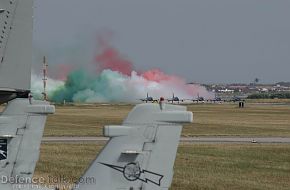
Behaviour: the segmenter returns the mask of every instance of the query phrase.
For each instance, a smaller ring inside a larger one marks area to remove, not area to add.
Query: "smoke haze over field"
[[[64,64],[58,65],[58,78],[48,80],[48,87],[47,91],[50,99],[55,102],[63,102],[64,100],[70,102],[136,102],[141,98],[145,98],[147,93],[156,98],[163,97],[171,98],[173,93],[181,98],[191,99],[197,97],[197,95],[207,97],[212,97],[211,93],[207,92],[205,88],[198,85],[192,85],[186,84],[186,80],[178,76],[165,74],[162,70],[154,68],[154,69],[143,72],[144,71],[135,71],[133,63],[127,57],[123,55],[109,43],[109,39],[105,38],[103,35],[98,36],[97,49],[94,60],[91,64],[72,65],[72,66]],[[42,88],[41,77],[33,76],[32,90],[37,98],[41,96]]]
[[[241,1],[233,0],[148,0],[144,1],[128,0],[117,1],[109,0],[36,0],[34,18],[34,73],[41,73],[41,58],[46,55],[49,65],[49,78],[48,82],[50,97],[57,101],[81,101],[85,102],[98,101],[131,101],[146,96],[146,93],[157,98],[160,96],[171,97],[173,92],[181,98],[191,98],[196,97],[198,92],[201,96],[210,96],[203,87],[186,85],[187,82],[216,83],[250,83],[257,77],[264,83],[270,83],[282,81],[289,81],[290,59],[290,26],[289,22],[290,14],[290,1],[284,0],[245,0]],[[41,81],[33,81],[33,90],[40,92]]]

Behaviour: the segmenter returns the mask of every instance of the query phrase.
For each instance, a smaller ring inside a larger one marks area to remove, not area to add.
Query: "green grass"
[[[40,160],[37,165],[34,177],[38,178],[42,177],[45,181],[45,184],[53,185],[57,184],[61,182],[66,186],[71,185],[83,174],[85,170],[89,165],[91,161],[95,158],[98,152],[102,147],[102,146],[94,144],[67,144],[55,143],[51,144],[50,143],[46,144],[42,144],[41,149]],[[64,177],[67,179],[67,182],[59,181]],[[57,181],[53,180],[57,179]]]
[[[278,103],[282,104],[285,103],[283,104],[288,104],[290,103],[290,99],[247,99],[246,101],[249,103],[273,103],[280,104]]]
[[[286,105],[254,104],[246,104],[245,109],[239,109],[236,104],[198,104],[188,105],[188,109],[194,113],[194,124],[186,125],[183,131],[183,136],[266,136],[290,136],[290,106]],[[45,136],[101,136],[103,126],[110,124],[120,124],[134,105],[105,105],[97,104],[95,105],[63,106],[56,106],[56,114],[49,116],[46,128],[45,129]]]
[[[202,145],[184,146],[180,147],[175,166],[175,177],[172,189],[176,190],[191,189],[268,189],[289,189],[290,185],[290,145],[223,145]]]
[[[171,190],[186,190],[213,189],[217,190],[236,189],[245,189],[278,190],[289,189],[290,185],[290,145],[279,145],[275,144],[271,145],[247,144],[239,145],[220,144],[216,145],[212,144],[195,144],[193,145],[181,145],[179,148],[175,165],[175,174]],[[102,146],[94,144],[72,144],[50,143],[42,145],[40,161],[38,162],[35,175],[37,177],[44,176],[48,179],[48,176],[64,176],[68,179],[71,179],[70,184],[78,179],[88,166]]]
[[[266,105],[246,104],[246,107],[243,109],[237,108],[237,105],[233,104],[229,104],[215,105],[203,104],[205,105],[194,105],[188,106],[189,110],[194,113],[194,123],[190,125],[186,125],[183,131],[184,136],[214,135],[219,136],[290,136],[290,106]]]
[[[175,174],[171,190],[192,190],[207,189],[212,190],[240,189],[283,190],[289,189],[290,185],[290,146],[286,145],[270,144],[266,145],[256,144],[235,144],[231,145],[227,144],[195,144],[193,145],[181,145],[179,148],[175,166]],[[182,136],[286,136],[290,137],[290,105],[259,104],[260,102],[254,103],[247,103],[245,109],[239,109],[236,104],[198,104],[188,105],[188,109],[194,113],[194,123],[184,127]],[[133,105],[106,105],[97,104],[93,105],[57,106],[55,115],[49,116],[45,132],[45,136],[102,136],[102,126],[110,124],[120,124],[127,114],[132,109]],[[81,175],[103,146],[90,143],[86,144],[70,143],[72,144],[52,143],[42,144],[40,160],[37,165],[35,176],[38,177],[42,176],[46,179],[63,176],[69,180],[67,184],[72,185]],[[52,182],[49,184],[56,184]]]
[[[112,105],[114,106],[106,105],[87,105],[83,106],[82,105],[78,106],[57,106],[55,114],[49,116],[46,126],[44,134],[46,136],[102,136],[102,129],[104,125],[113,124],[120,124],[126,116],[133,106],[129,105]]]

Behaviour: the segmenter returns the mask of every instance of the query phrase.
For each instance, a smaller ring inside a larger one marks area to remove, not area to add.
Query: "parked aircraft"
[[[217,102],[221,102],[225,101],[221,98],[217,96],[217,94],[214,95],[216,96],[212,99],[209,99],[209,101],[216,103]]]
[[[148,103],[148,102],[152,102],[153,103],[158,102],[158,100],[153,98],[154,97],[149,96],[149,94],[148,92],[146,98],[140,99],[142,101]]]
[[[172,105],[175,101],[176,102],[179,104],[180,102],[184,102],[186,100],[184,99],[180,99],[179,97],[175,96],[174,92],[172,98],[167,99],[167,101],[172,103]]]
[[[244,100],[248,97],[246,96],[235,96],[231,98],[230,101],[235,102],[246,101]]]
[[[204,102],[205,101],[204,97],[198,97],[197,101],[198,100],[200,102]]]
[[[197,103],[202,102],[202,104],[205,100],[204,97],[198,95],[200,94],[198,92],[197,97],[198,98],[189,99],[190,101],[197,102]]]
[[[236,96],[232,97],[231,101],[236,102],[242,101],[241,100],[241,98]]]

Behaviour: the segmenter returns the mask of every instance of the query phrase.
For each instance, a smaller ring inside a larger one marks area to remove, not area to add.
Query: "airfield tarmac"
[[[253,143],[268,144],[272,143],[285,144],[290,144],[290,138],[284,137],[237,137],[231,136],[233,137],[183,137],[180,139],[180,143],[193,144],[198,144],[205,143],[203,144],[212,143]],[[41,141],[45,143],[52,142],[61,142],[66,143],[79,142],[94,142],[99,144],[106,143],[109,139],[105,137],[44,137]]]

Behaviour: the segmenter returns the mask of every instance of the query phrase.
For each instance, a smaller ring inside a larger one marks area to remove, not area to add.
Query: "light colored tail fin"
[[[176,156],[177,149],[182,129],[182,123],[187,123],[192,122],[193,116],[191,112],[186,111],[185,107],[173,105],[142,104],[135,107],[125,120],[121,126],[104,126],[104,135],[111,138],[108,143],[85,173],[80,179],[75,190],[121,190],[167,190],[171,185],[173,174],[173,168]]]
[[[0,89],[5,88],[23,90],[30,90],[31,75],[32,53],[32,45],[33,23],[33,0],[0,0]]]
[[[9,102],[4,112],[0,116],[0,189],[6,189],[16,183],[17,183],[16,179],[32,179],[36,163],[39,157],[39,151],[47,114],[55,113],[55,108],[46,102],[40,101],[32,101],[31,105],[28,99],[15,99]],[[10,179],[15,181],[8,180]]]

